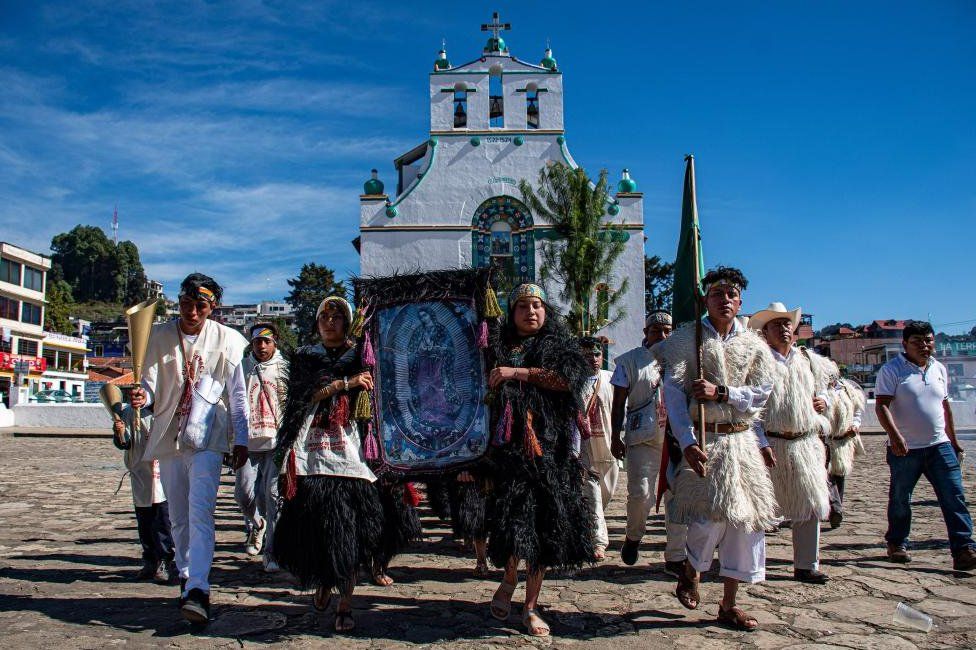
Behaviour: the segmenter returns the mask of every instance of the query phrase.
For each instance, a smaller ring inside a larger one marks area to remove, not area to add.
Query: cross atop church
[[[493,38],[498,39],[501,31],[506,31],[511,30],[511,23],[499,23],[499,12],[493,12],[493,19],[492,23],[484,24],[481,25],[481,31],[486,32],[490,31],[493,35]]]

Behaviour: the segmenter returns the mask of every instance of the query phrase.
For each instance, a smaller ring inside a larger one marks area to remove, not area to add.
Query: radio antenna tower
[[[118,244],[118,230],[119,226],[117,204],[116,204],[114,209],[112,225],[113,236],[113,240],[116,248]]]

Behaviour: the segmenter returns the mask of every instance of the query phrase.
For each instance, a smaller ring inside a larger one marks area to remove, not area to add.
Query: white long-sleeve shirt
[[[663,381],[665,402],[672,431],[683,450],[693,444],[697,444],[697,438],[688,407],[688,398],[682,386],[674,377],[670,369],[668,370]],[[738,411],[744,413],[751,409],[761,408],[768,399],[773,387],[771,382],[757,386],[728,386],[728,404]],[[703,336],[711,338],[721,337],[706,316],[702,321],[703,325]],[[744,327],[736,318],[729,334],[720,338],[724,343],[744,331]],[[769,443],[764,433],[760,430],[756,432],[760,448],[768,447]]]

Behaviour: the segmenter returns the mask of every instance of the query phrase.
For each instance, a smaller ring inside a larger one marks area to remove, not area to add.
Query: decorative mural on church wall
[[[398,304],[378,309],[375,314],[378,367],[376,393],[383,461],[401,471],[435,470],[475,460],[486,452],[488,441],[488,416],[483,397],[487,389],[483,357],[477,342],[478,312],[471,300],[451,299]]]
[[[501,304],[505,307],[509,291],[521,282],[535,282],[535,240],[531,213],[523,203],[510,196],[498,196],[487,200],[478,207],[472,222],[472,258],[474,268],[494,268],[493,282]]]

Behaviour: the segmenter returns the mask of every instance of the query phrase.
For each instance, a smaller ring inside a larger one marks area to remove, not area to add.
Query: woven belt
[[[858,433],[855,429],[851,429],[842,435],[837,438],[843,440],[852,438],[857,437]]]
[[[789,440],[794,440],[806,436],[810,432],[791,432],[787,431],[777,432],[769,431],[765,432],[767,437],[777,438]]]
[[[750,425],[746,423],[706,423],[705,430],[707,434],[715,434],[724,435],[743,432],[750,429]],[[696,426],[695,428],[696,432],[700,433],[700,429]]]

